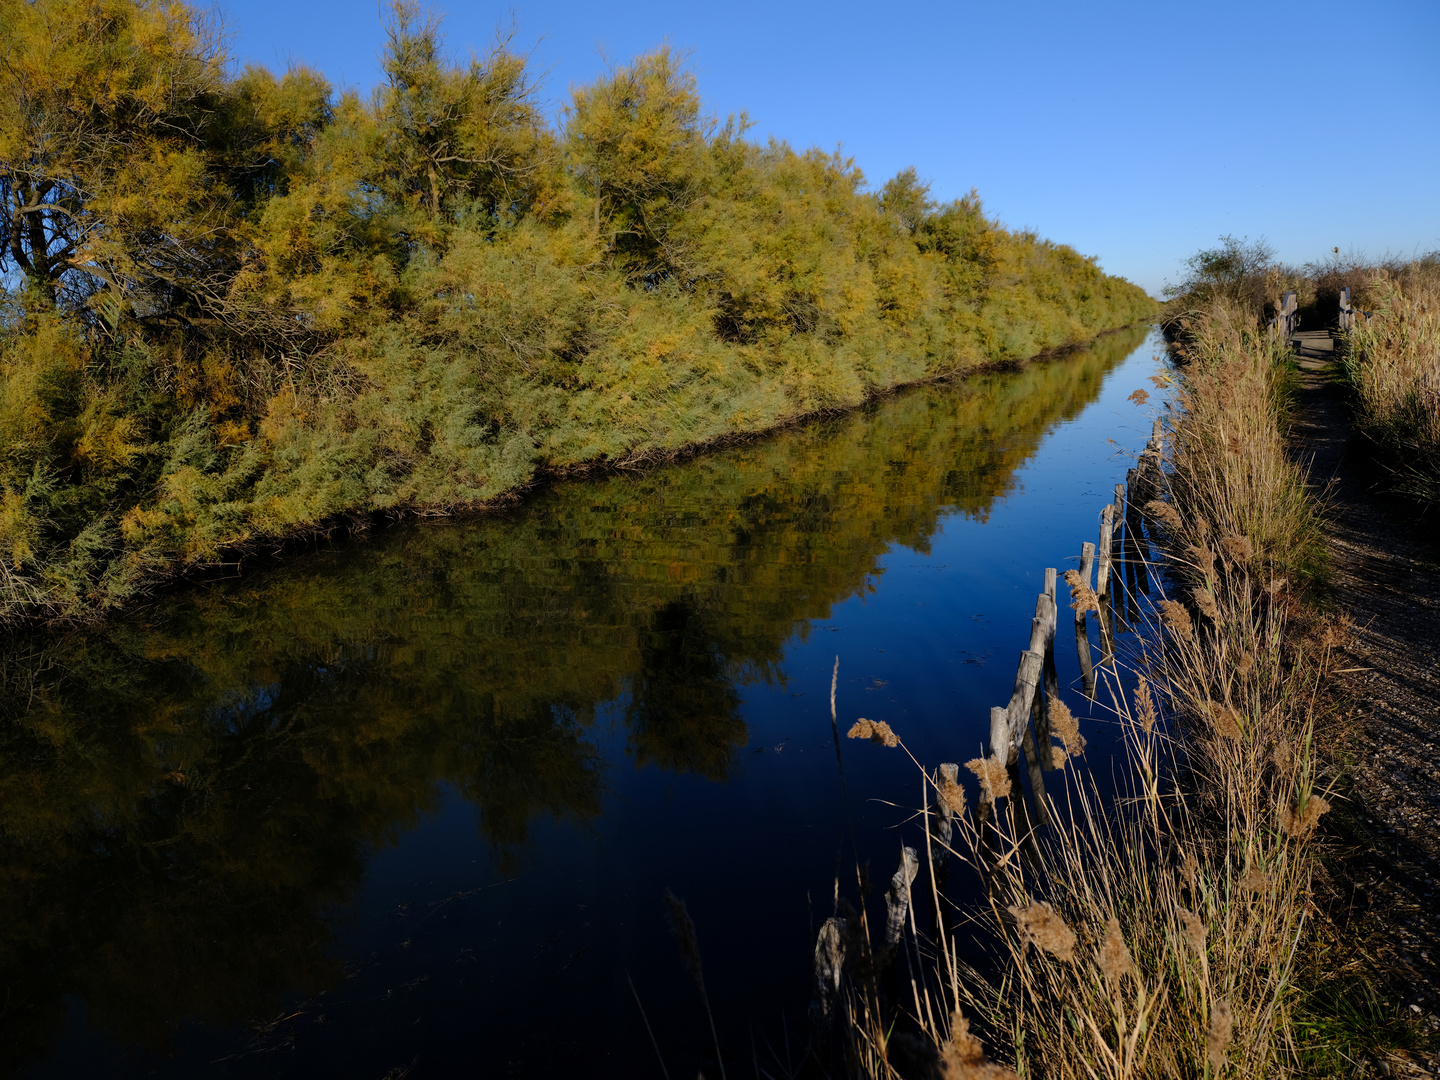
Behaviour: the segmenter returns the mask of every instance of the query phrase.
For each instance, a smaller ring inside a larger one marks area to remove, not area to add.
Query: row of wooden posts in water
[[[1016,836],[1033,847],[1035,830],[1051,823],[1043,775],[1059,767],[1049,720],[1049,704],[1060,700],[1054,647],[1058,627],[1057,570],[1047,567],[1032,621],[1029,645],[1021,654],[1009,704],[990,709],[989,753],[1008,770]],[[1077,582],[1094,593],[1101,648],[1100,668],[1115,664],[1115,635],[1139,619],[1138,597],[1151,593],[1144,536],[1145,506],[1162,494],[1163,423],[1155,419],[1150,440],[1123,484],[1115,484],[1113,502],[1102,509],[1098,543],[1083,543]],[[813,1019],[828,1024],[840,987],[847,940],[843,921],[833,917],[822,926],[815,949]],[[906,846],[886,894],[887,913],[882,963],[888,960],[901,940],[910,911],[911,887],[920,867],[917,849]],[[1096,691],[1096,669],[1089,637],[1088,605],[1080,599],[1085,589],[1071,588],[1076,597],[1074,624],[1083,693],[1093,701]],[[928,809],[938,865],[953,835],[952,810],[937,797]],[[984,838],[995,813],[995,800],[988,785],[982,785],[976,820]],[[935,778],[936,787],[958,783],[959,766],[943,762]],[[1030,789],[1026,792],[1019,773],[1023,754]]]
[[[1124,483],[1114,485],[1114,501],[1102,509],[1098,546],[1087,541],[1082,545],[1074,620],[1075,637],[1083,692],[1092,701],[1096,691],[1096,674],[1089,637],[1087,604],[1077,598],[1086,590],[1094,590],[1103,667],[1113,666],[1115,634],[1138,619],[1138,596],[1150,594],[1150,583],[1143,536],[1144,506],[1160,495],[1163,425],[1157,418],[1150,441]],[[1045,591],[1038,596],[1029,648],[1022,653],[1009,705],[990,709],[990,753],[1006,764],[1013,792],[1020,792],[1019,762],[1023,751],[1030,783],[1030,799],[1014,798],[1022,833],[1050,823],[1043,774],[1058,767],[1052,748],[1048,703],[1060,700],[1054,653],[1058,625],[1057,570],[1045,569]],[[990,809],[988,792],[982,787],[979,812],[984,819]]]

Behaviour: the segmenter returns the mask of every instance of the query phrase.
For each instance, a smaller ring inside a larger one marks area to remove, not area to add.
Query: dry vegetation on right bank
[[[1295,291],[1300,330],[1335,328],[1342,291],[1348,289],[1356,315],[1354,328],[1337,340],[1356,430],[1369,440],[1379,463],[1391,473],[1390,490],[1428,505],[1440,500],[1440,252],[1411,259],[1373,259],[1334,252],[1329,258],[1299,267],[1282,264],[1265,242],[1222,237],[1218,246],[1190,257],[1182,280],[1170,288],[1162,322],[1171,341],[1185,341],[1191,336],[1185,326],[1218,305],[1228,305],[1259,325],[1276,315],[1277,300],[1287,291]]]
[[[1241,297],[1219,291],[1188,307],[1173,325],[1178,385],[1167,443],[1164,496],[1146,506],[1148,531],[1164,565],[1163,591],[1137,632],[1136,647],[1106,680],[1130,770],[1112,799],[1080,761],[1050,782],[1051,826],[1029,843],[1019,780],[976,761],[982,811],[941,773],[926,772],[932,815],[948,823],[942,831],[928,827],[931,875],[914,886],[939,915],[930,938],[911,950],[907,984],[888,991],[865,961],[851,971],[846,1072],[866,1077],[1277,1077],[1369,1075],[1419,1036],[1380,1002],[1379,973],[1367,971],[1364,943],[1339,932],[1316,895],[1337,777],[1320,748],[1333,711],[1329,688],[1344,627],[1320,615],[1305,594],[1324,569],[1319,522],[1303,470],[1287,452],[1285,426],[1295,368],[1285,340],[1264,330],[1263,315]],[[978,912],[950,902],[935,868],[940,851],[956,856],[981,873],[987,899]],[[987,961],[968,965],[964,940],[971,935],[994,944]],[[1051,701],[1052,731],[1064,733],[1067,709]],[[885,741],[903,747],[903,730]]]
[[[1370,312],[1359,318],[1349,337],[1345,360],[1346,375],[1353,391],[1357,425],[1379,448],[1394,472],[1396,489],[1430,504],[1440,500],[1440,258],[1431,257],[1400,268],[1379,269],[1359,295]]]

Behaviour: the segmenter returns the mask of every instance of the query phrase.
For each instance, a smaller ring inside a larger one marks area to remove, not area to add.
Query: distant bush
[[[1274,250],[1263,238],[1255,241],[1226,235],[1220,238],[1218,247],[1199,251],[1186,261],[1186,274],[1178,283],[1166,286],[1164,292],[1170,308],[1167,314],[1178,315],[1186,311],[1203,311],[1216,302],[1224,302],[1258,314],[1275,298],[1274,294],[1286,279],[1286,271],[1276,262]]]
[[[485,55],[461,64],[445,58],[438,23],[404,0],[392,8],[383,83],[368,101],[298,67],[279,78],[255,66],[229,77],[216,33],[190,8],[147,0],[40,0],[0,6],[0,20],[16,60],[0,73],[0,268],[7,276],[0,342],[0,618],[75,614],[114,607],[155,577],[266,538],[295,534],[346,514],[455,508],[515,492],[542,471],[654,456],[858,402],[886,387],[1040,353],[1151,316],[1153,301],[1072,249],[1000,227],[974,196],[940,205],[910,169],[873,191],[851,159],[746,139],[746,119],[709,120],[682,57],[663,48],[575,92],[558,128],[547,125],[523,59],[502,39]]]

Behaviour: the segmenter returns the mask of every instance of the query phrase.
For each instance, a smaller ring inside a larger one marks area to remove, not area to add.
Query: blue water
[[[916,836],[921,776],[899,750],[845,741],[845,805],[827,702],[835,658],[840,733],[860,715],[889,722],[926,766],[981,754],[991,706],[1007,702],[1046,567],[1069,568],[1149,432],[1154,408],[1127,400],[1162,364],[1159,338],[1134,334],[1012,371],[904,392],[858,413],[650,472],[556,483],[506,515],[400,527],[317,551],[170,599],[118,626],[46,639],[21,651],[45,688],[45,709],[16,703],[6,758],[12,799],[5,829],[6,905],[22,913],[5,946],[7,1064],[27,1076],[660,1076],[637,995],[672,1076],[691,1076],[714,1049],[699,997],[668,930],[660,893],[670,887],[693,915],[721,1040],[736,1061],[794,1062],[803,1047],[813,941],[839,890],[854,900],[854,843],[881,883]],[[1061,632],[1060,681],[1100,763],[1112,741],[1103,713],[1078,694],[1078,661]]]

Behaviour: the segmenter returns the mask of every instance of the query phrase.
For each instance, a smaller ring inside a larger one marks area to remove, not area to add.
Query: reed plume
[[[1064,961],[1073,961],[1076,935],[1049,903],[1041,901],[1022,906],[1014,905],[1007,909],[1014,918],[1021,940],[1037,947]]]
[[[964,766],[979,779],[983,790],[996,800],[1009,796],[1011,792],[1011,782],[1007,768],[997,755],[993,755],[989,757],[972,759]]]
[[[846,735],[850,738],[867,738],[871,741],[889,747],[896,747],[899,743],[899,738],[885,721],[875,721],[860,717],[852,726]]]

